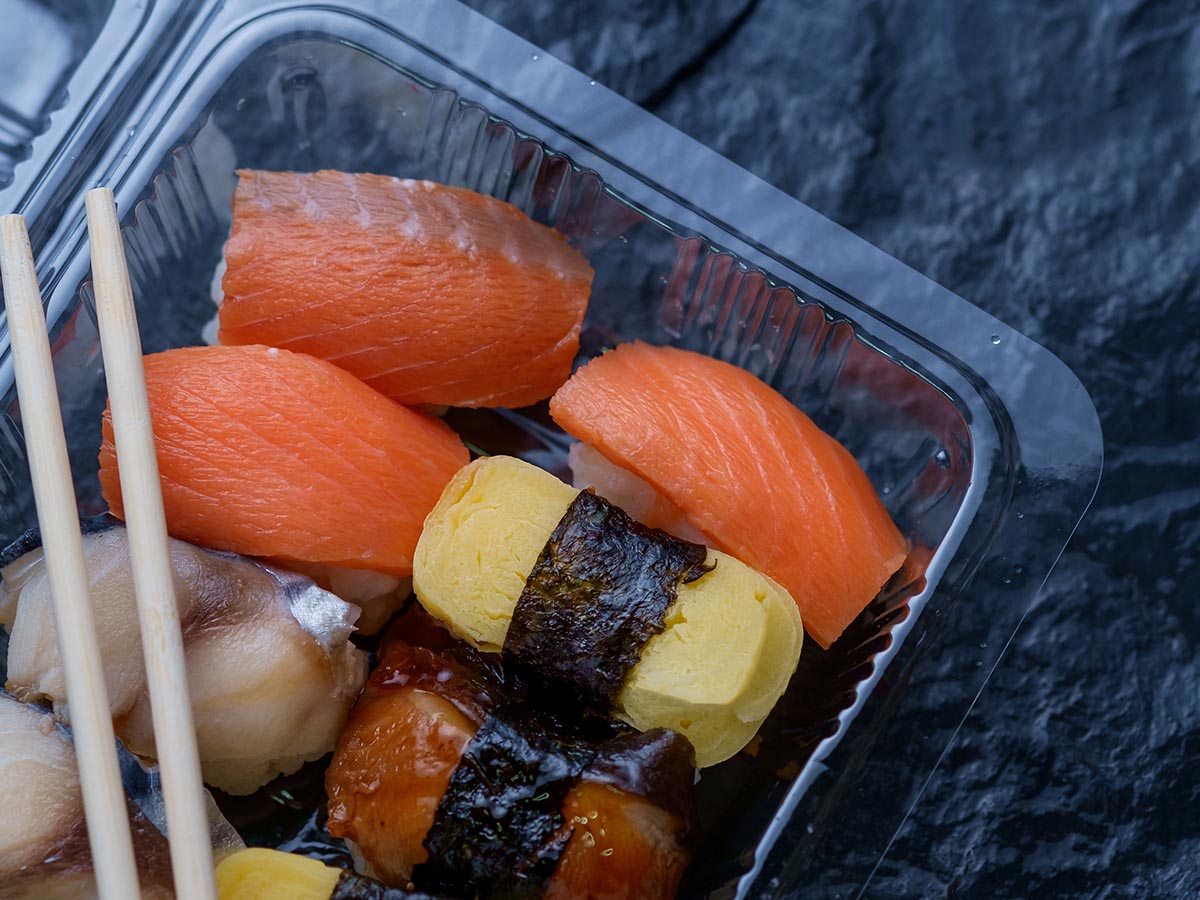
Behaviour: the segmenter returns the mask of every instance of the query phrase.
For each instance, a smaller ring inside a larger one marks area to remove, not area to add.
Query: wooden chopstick
[[[108,696],[96,635],[78,516],[44,314],[29,237],[22,216],[7,215],[0,218],[0,264],[18,394],[51,593],[60,656],[65,675],[68,703],[98,892],[103,900],[126,900],[140,896],[124,790],[121,781]]]
[[[113,426],[150,695],[157,756],[161,772],[177,900],[216,900],[211,846],[195,732],[187,686],[183,647],[167,541],[167,532],[135,310],[114,197],[108,188],[98,188],[87,193],[86,201],[96,307]]]

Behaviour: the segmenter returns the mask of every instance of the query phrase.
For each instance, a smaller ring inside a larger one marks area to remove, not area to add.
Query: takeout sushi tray
[[[47,308],[82,515],[100,512],[96,456],[105,391],[92,308],[82,197],[85,188],[108,183],[120,205],[146,351],[197,343],[213,311],[208,288],[228,229],[235,168],[366,171],[454,183],[501,197],[563,232],[589,257],[597,277],[583,337],[585,353],[632,337],[684,346],[743,365],[786,395],[855,453],[914,549],[904,569],[829,652],[808,641],[793,685],[747,753],[701,774],[701,839],[681,897],[786,897],[832,866],[851,895],[865,884],[1021,622],[1095,491],[1101,467],[1100,429],[1093,405],[1072,372],[1040,346],[567,66],[453,0],[287,2],[143,0],[0,0],[0,21],[22,23],[32,39],[0,36],[0,47],[30,78],[0,83],[0,212],[22,211],[30,222]],[[227,810],[249,839],[336,857],[343,851],[320,830],[319,770]],[[0,332],[0,495],[5,543],[35,521],[6,335]],[[566,441],[537,416],[515,413],[466,423],[548,468],[564,471]]]

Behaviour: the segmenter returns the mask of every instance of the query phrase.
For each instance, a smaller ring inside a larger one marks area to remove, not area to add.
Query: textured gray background
[[[1097,499],[982,699],[866,892],[869,897],[1200,897],[1200,386],[1200,2],[849,0],[467,0],[475,7],[1035,338],[1062,357],[1082,379],[1099,408],[1106,439],[1106,472]],[[833,866],[796,896],[841,897],[848,892]],[[854,861],[852,841],[830,853]]]

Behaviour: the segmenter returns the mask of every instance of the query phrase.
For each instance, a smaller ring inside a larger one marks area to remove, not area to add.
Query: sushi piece
[[[594,274],[587,262],[559,233],[534,222],[510,204],[462,188],[376,175],[324,171],[304,174],[242,170],[234,197],[231,235],[226,246],[218,336],[223,344],[265,344],[310,354],[336,364],[399,403],[476,407],[523,406],[548,397],[570,375]]]
[[[528,681],[559,687],[572,705],[587,698],[641,731],[663,726],[681,732],[694,744],[698,766],[706,767],[730,758],[750,741],[785,689],[798,663],[804,632],[795,602],[777,583],[726,554],[649,533],[594,495],[578,492],[544,471],[510,456],[478,459],[456,475],[427,519],[416,553],[414,588],[422,607],[479,650],[503,652],[506,663]],[[620,585],[620,590],[593,591],[591,584]],[[647,598],[662,600],[645,616]]]
[[[94,895],[95,883],[76,758],[70,735],[56,726],[48,714],[0,694],[0,803],[5,811],[0,817],[0,896],[8,900],[73,900]],[[165,837],[135,808],[131,808],[131,826],[143,900],[165,900],[173,896],[168,846]]]
[[[355,624],[359,633],[369,635],[377,633],[412,594],[412,576],[402,577],[379,572],[313,563],[278,560],[277,565],[312,579],[317,585],[359,608],[362,612]]]
[[[204,781],[229,793],[242,794],[329,752],[366,677],[366,655],[348,641],[358,610],[302,577],[230,554],[211,552],[172,538],[169,545],[183,636],[187,675]],[[126,528],[100,522],[83,537],[83,548],[115,731],[131,751],[147,759],[155,756],[150,701],[141,645]],[[0,623],[9,630],[7,689],[21,701],[50,700],[57,716],[67,722],[69,714],[45,560],[35,535],[17,543],[0,575]]]
[[[216,868],[215,874],[219,900],[437,900],[430,895],[391,888],[352,872],[329,867],[318,860],[267,848],[249,848],[228,856]]]
[[[874,597],[906,558],[906,544],[862,469],[846,449],[815,426],[802,412],[757,378],[736,366],[683,349],[652,346],[641,341],[620,346],[582,366],[551,400],[551,415],[563,429],[592,449],[575,454],[577,486],[593,486],[615,503],[623,504],[630,476],[640,479],[659,497],[648,506],[647,523],[670,528],[680,516],[715,547],[757,568],[787,589],[800,607],[807,631],[823,647],[828,648]]]
[[[339,879],[339,870],[325,865],[318,860],[265,848],[248,848],[221,861],[214,870],[219,900],[329,900]]]
[[[412,556],[424,518],[455,471],[469,460],[467,449],[443,422],[395,404],[333,365],[301,354],[261,346],[185,348],[149,355],[144,363],[168,529],[173,536],[210,548],[276,559],[373,571],[402,578],[411,574]],[[110,414],[105,411],[100,456],[100,485],[114,515],[124,515]]]
[[[365,872],[387,883],[456,896],[539,896],[580,900],[655,900],[672,897],[689,856],[686,845],[692,815],[693,755],[688,741],[670,731],[587,739],[572,737],[514,707],[506,687],[490,676],[473,652],[444,640],[429,648],[394,638],[385,644],[379,664],[351,715],[326,776],[330,834],[347,839]],[[396,629],[416,639],[415,628]]]

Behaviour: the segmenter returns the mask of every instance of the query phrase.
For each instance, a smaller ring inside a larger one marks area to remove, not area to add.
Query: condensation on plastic
[[[499,196],[565,233],[591,260],[597,275],[583,340],[586,355],[632,337],[689,347],[742,365],[780,390],[855,453],[913,546],[909,563],[827,653],[809,642],[793,684],[750,751],[702,775],[700,844],[682,896],[779,896],[805,881],[839,827],[839,804],[870,803],[872,826],[852,836],[864,859],[879,857],[977,696],[1092,497],[1102,462],[1096,410],[1075,378],[1055,357],[1019,334],[508,32],[449,0],[382,4],[344,0],[315,5],[230,1],[187,5],[191,18],[155,20],[178,38],[156,42],[154,71],[111,75],[102,96],[66,126],[21,192],[0,192],[32,218],[81,506],[86,515],[101,507],[94,469],[104,388],[91,302],[81,189],[105,182],[117,191],[146,350],[196,343],[213,312],[207,289],[227,231],[235,167],[357,170],[435,179]],[[339,847],[320,834],[319,778],[309,774],[269,796],[242,824],[264,840],[338,859]],[[561,473],[567,441],[537,409],[508,414],[460,413],[454,421],[476,444],[517,452]],[[33,519],[5,334],[0,336],[0,390],[6,390],[0,429],[0,507],[10,536]],[[979,665],[930,685],[940,647],[980,644]],[[864,795],[862,772],[892,766],[887,796]],[[936,690],[937,721],[922,715]]]

